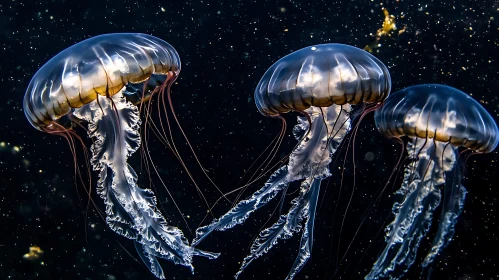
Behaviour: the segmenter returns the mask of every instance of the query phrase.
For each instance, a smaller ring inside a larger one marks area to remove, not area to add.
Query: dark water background
[[[39,133],[28,124],[22,111],[22,97],[32,75],[50,58],[72,44],[95,35],[117,32],[143,32],[162,38],[174,46],[182,59],[182,73],[171,91],[180,121],[208,171],[224,191],[232,190],[253,161],[279,131],[279,121],[260,116],[254,105],[253,90],[266,69],[279,58],[302,47],[334,41],[363,48],[374,40],[369,34],[376,32],[384,19],[379,1],[52,1],[1,0],[0,5],[0,141],[6,144],[0,151],[0,279],[154,279],[137,258],[132,242],[110,231],[92,206],[87,210],[87,197],[81,185],[74,184],[73,158],[64,139]],[[406,26],[405,32],[383,40],[374,54],[390,68],[394,90],[421,83],[443,83],[460,89],[472,95],[498,120],[499,102],[499,1],[415,1],[401,0],[382,3],[396,17],[399,30]],[[368,209],[368,218],[353,241],[363,214],[372,198],[384,184],[397,159],[397,146],[377,133],[370,113],[361,124],[355,144],[355,155],[345,149],[331,169],[336,176],[324,183],[315,227],[316,233],[312,257],[296,279],[361,279],[369,270],[383,245],[383,228],[391,219],[392,194],[396,188],[388,187],[380,203]],[[498,221],[498,153],[473,156],[467,162],[465,186],[469,192],[464,211],[459,219],[454,240],[436,260],[430,279],[499,279]],[[216,233],[201,243],[201,248],[224,253],[218,260],[195,259],[196,275],[167,261],[161,262],[169,279],[232,279],[255,236],[278,204],[274,202],[257,213],[244,224],[228,232]],[[199,225],[206,211],[192,184],[171,153],[156,140],[150,144],[157,167],[193,230]],[[241,279],[283,279],[287,274],[297,253],[299,236],[282,242],[247,268]],[[174,133],[181,151],[211,203],[219,196],[196,166],[179,133]],[[155,183],[163,213],[192,240],[192,235],[160,185]],[[429,245],[429,240],[424,240],[417,260],[406,279],[419,279],[421,257]],[[29,262],[22,258],[32,244],[40,246],[45,253],[37,261]],[[283,157],[295,145],[289,129],[278,156]],[[216,217],[228,209],[229,204],[220,204],[214,211]],[[296,115],[286,116],[290,128],[295,124]],[[131,161],[137,170],[140,164],[138,152]],[[264,181],[250,187],[246,195],[256,190]],[[339,167],[346,167],[342,185]],[[375,154],[373,161],[365,160],[368,152]],[[102,209],[101,201],[94,191],[92,195]],[[340,229],[345,212],[347,216],[340,237]],[[345,210],[353,190],[352,204]],[[352,157],[356,163],[355,174],[352,168]]]

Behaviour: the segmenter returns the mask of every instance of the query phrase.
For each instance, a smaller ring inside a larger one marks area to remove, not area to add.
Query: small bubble
[[[374,160],[375,157],[374,153],[370,152],[368,152],[365,154],[365,158],[367,161],[371,161]]]

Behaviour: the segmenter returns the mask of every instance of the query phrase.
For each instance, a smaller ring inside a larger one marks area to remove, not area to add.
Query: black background
[[[58,52],[84,39],[100,34],[116,32],[143,32],[162,38],[176,48],[182,60],[182,73],[172,89],[173,101],[180,120],[205,167],[224,191],[233,190],[245,171],[279,131],[279,121],[260,116],[254,105],[253,90],[266,69],[277,59],[305,46],[329,42],[350,44],[361,48],[374,41],[372,36],[381,25],[383,18],[380,1],[71,1],[44,1],[2,0],[0,6],[0,141],[5,143],[0,152],[0,279],[154,279],[137,258],[132,242],[110,231],[92,206],[87,208],[88,198],[80,183],[75,185],[72,155],[64,139],[44,134],[33,129],[25,119],[22,109],[24,91],[36,70]],[[373,53],[390,68],[394,91],[418,83],[442,83],[461,89],[479,101],[498,120],[499,1],[415,1],[401,0],[382,2],[396,18],[399,30],[406,26],[405,32],[379,41],[383,45]],[[381,202],[368,207],[370,201],[383,186],[401,151],[397,145],[379,136],[370,113],[362,123],[352,149],[342,151],[331,167],[334,176],[323,183],[315,227],[316,233],[312,257],[296,279],[360,279],[367,274],[383,244],[383,228],[391,219],[392,194],[399,182],[383,191]],[[488,155],[475,155],[468,160],[464,185],[469,190],[464,211],[457,222],[455,239],[435,261],[430,279],[499,279],[497,188],[498,156],[496,152]],[[192,276],[188,269],[163,260],[162,264],[168,279],[232,279],[252,240],[278,204],[276,200],[250,218],[245,224],[229,231],[216,233],[201,243],[200,248],[223,253],[216,261],[194,258],[196,274]],[[155,140],[148,143],[161,174],[193,231],[203,219],[206,209],[188,178],[169,150]],[[267,254],[250,265],[242,275],[242,279],[283,279],[287,274],[297,253],[299,236],[279,243]],[[211,205],[219,195],[199,171],[180,134],[175,132],[179,147]],[[181,228],[190,241],[192,236],[162,187],[156,183],[154,187],[161,202],[162,210],[171,223]],[[291,114],[285,140],[277,156],[283,158],[296,143],[290,132],[297,115]],[[428,247],[429,240],[423,240],[418,259],[405,278],[419,280],[421,259]],[[39,246],[45,251],[40,259],[30,262],[22,258],[32,244]],[[213,210],[217,217],[227,210],[230,205],[222,203]],[[353,239],[366,209],[369,213],[357,236]],[[138,170],[140,160],[138,153],[130,160]],[[261,181],[248,189],[245,197],[259,188]],[[368,161],[365,156],[368,151],[375,154],[374,160]],[[286,202],[297,195],[293,187]],[[96,203],[102,208],[100,198],[93,192]],[[357,162],[354,175],[352,157]],[[353,190],[352,204],[346,208]],[[340,172],[345,167],[343,184]],[[84,164],[80,154],[77,160]]]

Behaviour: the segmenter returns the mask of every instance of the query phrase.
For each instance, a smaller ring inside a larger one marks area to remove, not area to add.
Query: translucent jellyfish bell
[[[478,153],[489,153],[497,147],[499,140],[498,127],[488,112],[475,100],[463,92],[451,87],[437,84],[425,84],[409,87],[392,94],[386,100],[384,104],[375,114],[376,127],[385,137],[398,137],[407,136],[409,140],[407,146],[409,157],[412,161],[405,169],[405,174],[402,186],[396,193],[401,200],[392,207],[396,218],[387,228],[386,240],[387,244],[366,279],[377,279],[387,277],[398,279],[407,271],[414,262],[420,242],[426,235],[431,225],[435,208],[442,202],[442,212],[438,221],[438,228],[430,249],[423,262],[423,267],[430,265],[438,253],[449,244],[452,239],[456,222],[463,207],[466,191],[461,184],[463,162],[457,148],[462,147]],[[443,195],[439,189],[443,185]]]
[[[292,279],[301,269],[310,257],[312,247],[315,213],[321,181],[331,175],[328,166],[336,150],[352,127],[352,121],[358,113],[351,104],[370,103],[377,104],[387,97],[391,89],[391,81],[387,67],[380,61],[369,53],[351,46],[339,44],[324,44],[304,48],[282,58],[272,65],[263,76],[255,90],[255,100],[258,110],[265,116],[279,117],[283,122],[283,130],[279,136],[283,137],[285,129],[285,120],[279,115],[292,111],[300,111],[306,117],[299,117],[293,132],[299,143],[289,156],[289,163],[273,173],[263,187],[247,199],[241,201],[224,215],[210,224],[198,229],[193,244],[196,245],[214,230],[222,231],[244,222],[250,214],[266,204],[280,193],[285,194],[291,182],[302,181],[298,197],[293,200],[289,212],[281,216],[273,226],[262,231],[251,247],[251,252],[244,260],[236,277],[254,260],[267,252],[281,239],[290,238],[294,233],[303,232],[298,255],[287,278]]]
[[[97,191],[105,204],[106,222],[112,230],[134,241],[140,257],[155,276],[164,279],[165,275],[157,258],[166,259],[193,269],[192,256],[196,254],[214,259],[217,255],[192,248],[180,229],[169,224],[158,209],[156,197],[151,190],[140,188],[137,184],[137,175],[127,162],[128,158],[138,149],[141,143],[139,129],[141,122],[138,108],[134,105],[144,101],[155,93],[163,96],[166,90],[169,100],[169,88],[180,72],[180,59],[175,49],[168,43],[158,38],[144,34],[123,33],[101,35],[83,41],[65,49],[42,66],[33,77],[26,91],[23,108],[28,121],[38,130],[66,137],[74,154],[74,138],[80,138],[71,128],[71,123],[67,119],[77,122],[84,121],[88,123],[88,135],[93,139],[91,163],[94,169],[99,175]]]
[[[98,95],[103,96],[112,96],[122,91],[125,85],[142,83],[154,75],[170,76],[170,81],[180,73],[180,59],[174,48],[163,40],[149,35],[143,34],[120,33],[102,35],[91,38],[74,45],[58,54],[41,67],[33,77],[26,91],[24,102],[24,111],[27,118],[34,127],[41,130],[49,129],[63,116],[84,105],[96,100]]]
[[[339,44],[323,44],[302,49],[282,58],[269,68],[258,84],[255,93],[255,102],[258,109],[264,116],[271,116],[293,111],[302,111],[312,106],[317,107],[328,107],[336,105],[380,102],[386,98],[391,89],[391,79],[387,68],[377,58],[366,52],[351,46]]]
[[[463,92],[448,86],[436,84],[425,84],[406,88],[393,94],[375,114],[376,125],[379,131],[387,137],[396,137],[407,136],[411,138],[426,138],[450,144],[456,147],[462,146],[476,152],[487,153],[495,149],[499,141],[496,124],[489,113],[477,102],[471,97]]]

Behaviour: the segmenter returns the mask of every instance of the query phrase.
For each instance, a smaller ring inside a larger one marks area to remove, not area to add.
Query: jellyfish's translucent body
[[[273,173],[263,187],[247,199],[240,202],[224,215],[210,224],[197,230],[193,245],[197,244],[214,230],[222,231],[244,222],[250,214],[267,203],[281,192],[285,192],[291,182],[302,180],[299,195],[292,201],[292,205],[288,213],[281,216],[273,226],[262,231],[251,247],[251,253],[245,259],[236,277],[254,260],[267,252],[281,239],[289,238],[296,232],[302,232],[302,236],[298,256],[288,276],[290,280],[301,270],[311,254],[315,213],[321,181],[331,175],[328,166],[336,150],[351,128],[353,108],[351,104],[380,102],[389,94],[391,87],[390,75],[385,65],[367,52],[348,45],[334,44],[324,44],[301,49],[281,59],[269,68],[260,81],[255,91],[255,101],[258,109],[264,116],[274,116],[291,111],[299,111],[305,113],[307,117],[298,117],[298,123],[294,129],[294,135],[300,142],[290,155],[288,164]]]
[[[45,132],[63,135],[71,130],[65,127],[64,117],[76,118],[88,122],[88,134],[95,140],[91,148],[92,155],[91,162],[93,169],[99,173],[98,192],[105,203],[107,225],[116,232],[135,241],[137,252],[153,274],[160,278],[165,277],[157,258],[166,259],[192,268],[192,255],[200,255],[213,258],[217,255],[200,251],[191,247],[180,229],[169,225],[157,207],[155,195],[151,190],[140,188],[137,184],[137,175],[127,162],[127,158],[140,147],[140,135],[138,131],[141,123],[138,108],[124,97],[136,97],[131,100],[139,103],[150,92],[156,82],[161,83],[163,87],[168,86],[175,80],[181,69],[179,56],[173,47],[161,39],[145,34],[123,34],[100,35],[81,42],[61,52],[41,67],[31,80],[24,98],[24,111],[27,118],[34,127]],[[137,92],[138,88],[150,90],[138,96]]]
[[[407,88],[392,94],[375,114],[376,127],[385,137],[396,137],[409,136],[407,151],[412,162],[406,167],[402,186],[396,193],[401,200],[393,205],[394,221],[387,227],[386,246],[371,270],[365,279],[377,279],[385,277],[398,280],[409,268],[415,259],[420,242],[426,235],[431,225],[434,210],[442,201],[442,208],[438,223],[438,227],[430,249],[421,266],[426,267],[431,264],[438,253],[449,244],[452,239],[456,222],[463,207],[466,191],[461,184],[462,173],[458,147],[461,146],[474,151],[483,153],[492,151],[497,145],[499,140],[498,128],[492,118],[479,103],[466,94],[454,88],[436,84],[425,84]],[[443,197],[440,189],[443,188]]]

